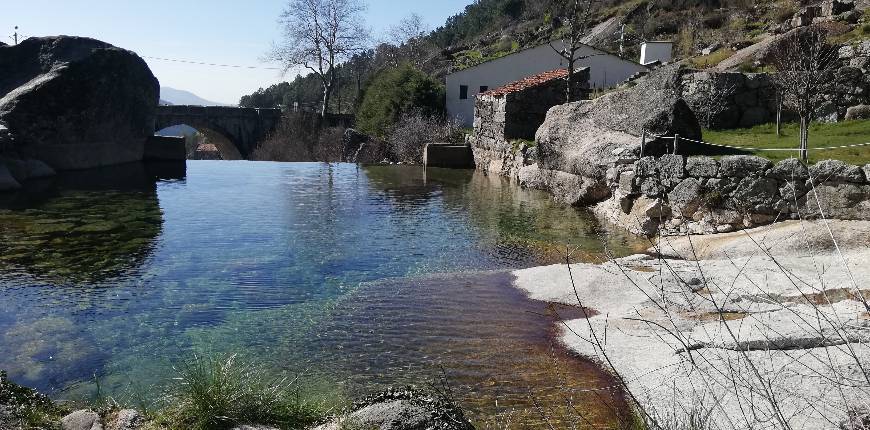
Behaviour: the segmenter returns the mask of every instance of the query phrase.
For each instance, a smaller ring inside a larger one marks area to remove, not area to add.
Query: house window
[[[489,87],[487,86],[480,86],[480,90],[479,93],[483,93],[487,91],[488,91]]]
[[[469,87],[466,85],[460,85],[460,94],[459,99],[464,100],[468,99],[468,93]]]

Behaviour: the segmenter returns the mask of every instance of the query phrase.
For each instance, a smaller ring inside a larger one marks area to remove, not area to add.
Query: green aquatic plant
[[[263,368],[233,354],[212,357],[196,355],[192,359],[176,368],[178,374],[170,388],[167,399],[169,406],[160,414],[162,423],[173,429],[226,429],[245,424],[271,425],[286,428],[303,428],[322,420],[325,415],[320,406],[304,397],[295,381],[283,376],[274,377]]]

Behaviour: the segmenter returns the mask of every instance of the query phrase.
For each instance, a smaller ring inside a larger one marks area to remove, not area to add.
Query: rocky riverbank
[[[867,303],[870,290],[862,281],[870,277],[869,221],[789,221],[742,232],[701,237],[664,238],[646,254],[598,264],[559,265],[515,271],[515,285],[536,299],[578,304],[596,311],[588,320],[567,320],[561,338],[576,352],[595,359],[613,370],[648,416],[668,428],[681,428],[693,420],[707,423],[700,428],[861,428],[868,423],[870,391],[870,308]]]

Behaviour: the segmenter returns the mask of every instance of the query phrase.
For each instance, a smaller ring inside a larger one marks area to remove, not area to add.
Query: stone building
[[[536,131],[544,121],[550,108],[565,103],[567,90],[567,69],[559,69],[532,76],[480,94],[476,97],[475,106],[474,131],[470,138],[476,165],[479,169],[507,174],[521,166],[514,166],[521,159],[527,156],[533,157],[535,152],[530,150],[529,143],[534,141]],[[582,98],[588,97],[590,68],[582,68],[575,72],[575,94],[580,94]],[[523,153],[523,157],[516,157],[517,152]]]

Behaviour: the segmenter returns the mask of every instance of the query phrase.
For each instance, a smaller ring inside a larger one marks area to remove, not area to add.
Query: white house
[[[562,48],[561,42],[552,44],[546,44],[525,50],[447,75],[446,80],[446,106],[449,117],[458,119],[465,127],[473,126],[475,96],[480,93],[531,76],[561,68],[567,67],[567,62],[555,51]],[[579,58],[574,67],[590,67],[590,88],[609,88],[618,85],[636,73],[649,70],[645,66],[592,47],[585,45],[576,53]]]
[[[641,44],[641,52],[640,63],[643,65],[648,65],[655,62],[665,63],[671,61],[672,57],[672,42],[668,41],[649,41]]]

